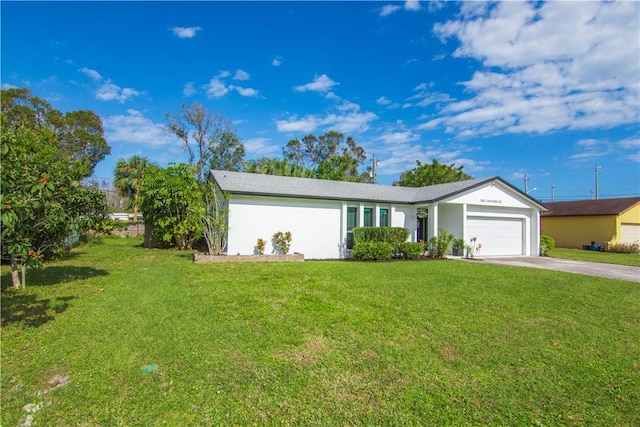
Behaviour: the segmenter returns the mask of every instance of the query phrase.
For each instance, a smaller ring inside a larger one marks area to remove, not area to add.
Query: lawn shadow
[[[20,325],[32,327],[38,327],[50,321],[54,320],[56,314],[66,311],[69,306],[69,301],[78,297],[70,296],[56,297],[52,299],[38,299],[37,294],[26,294],[19,290],[10,289],[2,295],[2,310],[0,316],[0,323],[2,327],[10,325]]]
[[[37,286],[49,286],[76,280],[81,280],[99,276],[105,276],[109,274],[107,270],[98,269],[91,267],[63,266],[50,266],[40,269],[27,269],[26,274],[26,287]],[[11,286],[11,276],[9,271],[1,275],[2,289],[3,291]]]

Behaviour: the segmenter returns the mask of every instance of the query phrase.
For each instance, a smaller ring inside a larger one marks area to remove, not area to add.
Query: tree
[[[431,164],[422,164],[418,159],[416,162],[418,166],[413,169],[402,173],[399,180],[394,182],[394,186],[419,187],[461,181],[472,179],[472,177],[463,171],[463,165],[457,166],[454,164],[449,165],[441,164],[435,158]]]
[[[268,158],[264,157],[257,160],[250,160],[244,163],[243,168],[245,172],[272,175],[294,177],[312,177],[313,175],[312,171],[303,168],[297,164],[285,158]]]
[[[147,157],[137,156],[131,156],[128,161],[122,158],[117,163],[115,167],[114,174],[115,180],[114,185],[119,194],[128,198],[133,206],[134,212],[134,221],[138,220],[138,211],[139,205],[138,200],[145,170],[149,163]]]
[[[0,207],[0,217],[2,224],[2,255],[11,259],[12,283],[14,287],[25,287],[25,271],[27,267],[41,267],[47,258],[65,250],[67,240],[73,232],[78,232],[106,218],[107,209],[105,196],[97,189],[84,187],[79,184],[73,170],[69,169],[70,157],[59,151],[59,139],[52,129],[33,123],[22,122],[17,127],[10,125],[5,113],[0,113],[2,131],[0,135],[2,159],[0,167],[1,182]],[[22,278],[18,274],[18,270],[22,270]]]
[[[358,145],[350,135],[345,142],[343,133],[330,131],[318,137],[311,134],[304,136],[301,140],[295,139],[289,141],[283,149],[284,157],[306,171],[311,171],[310,175],[316,178],[348,181],[365,182],[371,182],[370,175],[366,172],[360,174],[359,170],[367,158],[364,148]]]
[[[241,170],[245,149],[243,144],[236,135],[229,122],[223,116],[211,113],[198,102],[191,105],[182,105],[180,113],[175,114],[165,113],[167,124],[164,128],[167,132],[176,136],[181,140],[183,150],[187,151],[190,165],[195,167],[195,175],[198,182],[202,183],[207,178],[207,174],[210,169]]]
[[[218,253],[223,250],[226,233],[226,213],[224,196],[217,193],[215,188],[209,182],[208,172],[212,169],[238,171],[242,169],[245,152],[245,147],[232,129],[230,122],[220,115],[212,114],[198,102],[191,105],[183,105],[180,113],[172,115],[166,112],[167,123],[165,130],[179,138],[182,142],[182,148],[189,154],[189,163],[194,169],[194,175],[200,189],[203,212],[200,218],[201,224],[201,234],[203,232],[209,253]]]
[[[195,241],[202,236],[203,228],[203,221],[206,211],[201,184],[195,178],[196,168],[185,164],[170,164],[168,168],[152,167],[146,169],[142,182],[140,206],[146,224],[152,227],[152,234],[165,243],[175,245],[179,250],[191,249]]]
[[[40,98],[32,96],[29,90],[25,88],[15,88],[0,91],[1,109],[6,118],[8,126],[14,129],[23,127],[34,130],[44,128],[51,130],[57,138],[57,149],[61,157],[66,159],[69,172],[76,181],[91,176],[97,163],[110,153],[110,148],[102,133],[104,133],[100,117],[92,111],[81,110],[64,113],[54,109],[47,102]]]

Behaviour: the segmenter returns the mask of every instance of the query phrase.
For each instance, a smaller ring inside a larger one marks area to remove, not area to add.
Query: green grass
[[[111,238],[76,250],[73,257],[39,271],[29,271],[27,291],[7,289],[8,272],[2,269],[2,426],[25,425],[24,405],[44,403],[33,415],[32,426],[77,425],[85,426],[328,425],[640,425],[640,287],[634,283],[548,271],[452,261],[391,262],[387,263],[315,262],[283,264],[193,264],[185,253],[143,249],[136,240]],[[55,375],[69,376],[69,384],[42,394],[46,381]],[[154,373],[141,370],[147,365],[158,365]]]
[[[554,258],[558,258],[576,260],[595,262],[633,266],[640,267],[640,254],[627,254],[623,253],[601,252],[576,249],[556,248],[551,251],[550,256]]]

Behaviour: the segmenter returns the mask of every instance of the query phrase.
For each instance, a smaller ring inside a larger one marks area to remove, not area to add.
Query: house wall
[[[410,241],[417,241],[417,207],[410,205],[392,205],[392,213],[391,226],[407,228],[409,231]]]
[[[588,245],[593,241],[603,246],[608,242],[615,240],[617,231],[616,232],[618,222],[615,215],[604,215],[600,216],[561,216],[553,217],[541,216],[541,234],[552,237],[555,241],[556,247],[565,248],[577,248],[581,249],[583,245]]]
[[[439,227],[454,235],[456,239],[460,238],[464,238],[464,212],[465,204],[441,204],[439,207]]]
[[[358,226],[364,226],[364,208],[373,208],[375,213],[375,227],[380,225],[380,209],[389,209],[390,226],[408,228],[412,237],[416,235],[416,210],[415,206],[377,203],[304,199],[280,197],[231,195],[228,204],[229,213],[228,218],[229,227],[227,249],[228,254],[250,255],[255,253],[255,247],[258,237],[267,241],[265,254],[273,254],[272,235],[278,231],[290,231],[292,235],[291,253],[296,252],[304,254],[306,259],[325,259],[342,258],[346,256],[347,212],[348,207],[357,207],[359,215]]]
[[[291,253],[296,252],[304,254],[306,259],[321,258],[339,258],[341,254],[340,250],[341,234],[341,203],[337,201],[328,201],[304,199],[232,195],[228,202],[229,212],[228,220],[229,228],[227,254],[253,255],[258,237],[268,242],[264,254],[273,254],[273,246],[271,240],[274,233],[290,231],[292,235]]]

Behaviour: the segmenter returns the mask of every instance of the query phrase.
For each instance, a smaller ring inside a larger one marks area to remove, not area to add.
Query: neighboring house
[[[581,248],[594,242],[607,250],[609,244],[632,243],[640,241],[640,197],[632,197],[628,198],[622,198],[553,202],[545,203],[550,210],[542,214],[542,226],[541,233],[554,238],[557,247],[566,248]]]
[[[540,212],[546,209],[543,205],[498,177],[465,181],[418,188],[398,187],[359,183],[275,176],[225,171],[212,171],[211,175],[220,190],[228,194],[228,254],[253,254],[258,238],[268,241],[266,253],[272,252],[271,238],[276,231],[292,232],[292,251],[303,253],[307,259],[328,259],[348,257],[353,244],[353,228],[361,226],[395,226],[409,229],[411,241],[427,240],[442,228],[468,242],[474,236],[482,245],[479,256],[514,255],[539,255]]]

